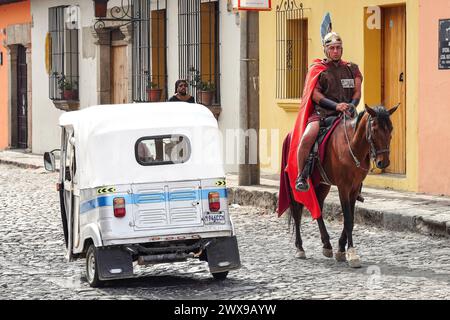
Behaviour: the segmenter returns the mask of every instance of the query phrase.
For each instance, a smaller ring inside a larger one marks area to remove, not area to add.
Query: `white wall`
[[[83,41],[93,42],[92,37],[86,28],[92,26],[93,16],[93,2],[84,0],[74,1],[40,0],[31,0],[31,12],[33,21],[32,28],[32,104],[33,111],[32,116],[32,127],[33,141],[32,152],[40,154],[51,149],[59,147],[60,139],[60,130],[58,124],[58,118],[64,112],[57,109],[49,98],[49,80],[48,75],[45,69],[45,38],[48,31],[48,8],[56,6],[67,5],[79,5],[80,11],[79,50],[79,74],[80,78],[79,85],[79,89],[80,109],[97,104],[97,94],[96,90],[97,86],[96,72],[97,68],[95,56],[96,48],[91,48],[90,54],[83,53]]]
[[[239,126],[239,110],[240,66],[240,37],[239,16],[233,13],[227,11],[227,5],[226,1],[219,1],[220,5],[219,9],[220,13],[219,21],[220,41],[221,102],[222,112],[219,118],[219,126],[224,138],[227,129],[237,129]],[[168,81],[169,97],[173,94],[175,81],[179,78],[178,25],[178,1],[172,0],[168,0],[167,28],[168,62]],[[226,165],[226,172],[238,172],[238,164]],[[235,152],[237,155],[238,149],[237,144]]]
[[[221,79],[221,100],[222,112],[219,118],[219,125],[224,138],[227,129],[235,129],[239,128],[240,72],[240,36],[239,15],[227,11],[227,5],[226,1],[220,1],[220,57]],[[226,165],[226,172],[238,172],[238,163],[231,165]],[[236,140],[234,153],[237,157],[239,150]]]
[[[32,44],[33,118],[33,144],[32,149],[33,153],[41,153],[59,147],[60,132],[57,124],[59,116],[64,112],[56,109],[49,97],[49,83],[48,76],[45,70],[45,36],[48,31],[48,8],[61,5],[79,5],[81,14],[81,29],[79,33],[80,71],[79,69],[80,81],[79,87],[80,109],[97,104],[97,76],[96,46],[92,47],[92,37],[86,28],[93,26],[93,4],[91,0],[69,0],[64,2],[55,0],[31,0],[31,11],[33,19],[32,36]],[[235,129],[239,127],[239,73],[240,63],[239,56],[240,40],[239,17],[235,13],[227,12],[226,1],[220,1],[220,46],[221,100],[222,112],[219,119],[219,126],[224,136],[227,129]],[[167,0],[167,30],[168,88],[169,96],[173,94],[174,83],[179,77],[178,40],[178,0]],[[226,172],[237,172],[238,164],[226,165]],[[110,0],[107,8],[120,4],[120,0]],[[235,154],[239,150],[236,145]],[[84,42],[89,48],[83,47]]]

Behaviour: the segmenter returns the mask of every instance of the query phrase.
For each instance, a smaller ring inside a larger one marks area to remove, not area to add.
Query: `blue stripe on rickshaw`
[[[98,207],[113,206],[113,199],[116,197],[121,197],[125,198],[125,204],[159,203],[164,202],[168,199],[171,201],[183,201],[198,200],[201,194],[201,200],[207,200],[209,192],[218,192],[221,199],[227,197],[227,189],[207,189],[205,190],[199,190],[165,193],[155,193],[131,195],[118,194],[105,196],[101,196],[91,200],[83,202],[80,207],[80,215]]]

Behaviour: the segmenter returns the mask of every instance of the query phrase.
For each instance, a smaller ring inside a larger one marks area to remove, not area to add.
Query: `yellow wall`
[[[363,85],[374,83],[373,76],[381,82],[381,75],[376,72],[376,66],[380,64],[371,60],[365,60],[365,8],[376,5],[383,6],[402,4],[406,3],[407,27],[407,60],[406,64],[407,102],[406,108],[407,120],[407,143],[406,147],[407,167],[406,176],[381,175],[370,175],[365,182],[366,186],[386,187],[404,190],[417,191],[418,151],[417,143],[418,136],[418,32],[419,0],[405,0],[396,2],[385,0],[304,0],[305,16],[308,20],[309,41],[308,46],[308,61],[324,57],[320,36],[320,26],[325,13],[330,12],[333,24],[333,30],[341,34],[344,42],[344,60],[351,61],[359,65],[366,80],[371,77],[371,81],[365,81]],[[299,100],[283,101],[275,99],[276,77],[276,8],[282,1],[272,1],[272,12],[260,12],[260,124],[261,130],[279,130],[279,137],[277,143],[270,143],[270,138],[260,140],[261,160],[261,172],[266,173],[278,173],[280,169],[281,150],[282,142],[287,133],[292,130],[297,114]],[[381,93],[363,88],[363,95],[359,110],[364,105],[365,101],[372,103]],[[274,159],[269,158],[272,148],[278,148],[278,156]],[[374,92],[365,99],[364,91]]]

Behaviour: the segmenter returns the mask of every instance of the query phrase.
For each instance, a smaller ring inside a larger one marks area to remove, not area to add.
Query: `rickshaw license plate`
[[[206,225],[215,224],[225,224],[225,216],[224,212],[220,212],[218,213],[206,213],[204,216],[204,222]]]

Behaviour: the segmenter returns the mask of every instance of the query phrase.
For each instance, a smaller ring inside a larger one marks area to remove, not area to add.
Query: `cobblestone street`
[[[228,279],[223,282],[217,282],[212,279],[206,263],[193,260],[181,263],[156,265],[151,267],[135,267],[136,278],[111,282],[101,289],[90,288],[86,281],[84,273],[84,259],[70,263],[65,260],[62,228],[59,213],[59,202],[55,186],[59,174],[46,172],[42,169],[25,169],[0,164],[0,299],[248,299],[450,299],[450,241],[444,238],[434,238],[406,232],[394,232],[362,225],[355,225],[354,240],[363,265],[361,269],[350,269],[346,263],[339,263],[322,255],[321,243],[317,224],[307,218],[303,219],[303,238],[307,260],[295,260],[294,234],[289,230],[286,217],[278,219],[274,213],[266,213],[258,209],[233,205],[231,211],[238,239],[242,268],[229,274]],[[342,230],[342,221],[328,221],[327,225],[334,247]]]

